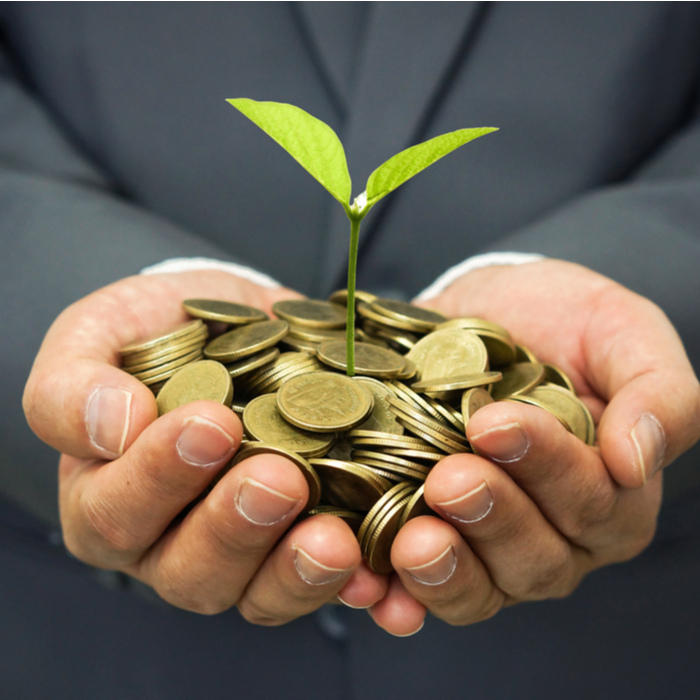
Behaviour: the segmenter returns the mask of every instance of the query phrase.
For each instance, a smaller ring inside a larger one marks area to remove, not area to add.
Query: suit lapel
[[[425,3],[383,2],[375,4],[367,27],[363,50],[360,56],[353,97],[346,126],[341,137],[344,143],[353,184],[353,197],[362,191],[371,172],[394,154],[422,139],[427,127],[431,107],[444,88],[455,60],[459,57],[483,2],[437,2]],[[334,204],[320,282],[325,291],[337,284],[347,264],[349,237],[349,223],[341,208]],[[382,200],[376,205],[364,224],[363,239],[387,200]]]

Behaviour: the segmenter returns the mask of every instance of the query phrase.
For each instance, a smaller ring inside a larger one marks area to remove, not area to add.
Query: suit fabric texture
[[[359,611],[326,611],[278,629],[254,628],[233,612],[206,619],[151,601],[122,576],[94,572],[64,555],[57,532],[56,455],[33,437],[20,412],[21,391],[44,333],[61,310],[87,293],[168,257],[203,256],[246,263],[311,296],[322,297],[342,285],[347,261],[347,221],[339,205],[273,142],[223,101],[231,96],[293,103],[328,123],[344,142],[356,195],[372,170],[399,150],[443,132],[468,126],[498,126],[501,130],[441,162],[377,205],[362,229],[358,287],[409,299],[450,266],[475,253],[497,251],[535,252],[587,265],[657,302],[675,323],[696,369],[700,366],[700,47],[700,8],[697,3],[5,3],[1,11],[5,51],[0,66],[0,288],[3,335],[0,416],[0,551],[6,607],[1,614],[0,691],[13,698],[189,698],[196,694],[253,698],[466,697],[479,698],[690,697],[698,682],[691,650],[697,647],[700,518],[697,449],[668,469],[664,510],[656,543],[635,561],[594,574],[568,600],[520,606],[466,630],[431,620],[416,638],[392,640]]]

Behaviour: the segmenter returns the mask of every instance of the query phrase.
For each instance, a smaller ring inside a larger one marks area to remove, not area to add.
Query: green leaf
[[[478,128],[462,129],[439,136],[409,148],[397,154],[376,169],[369,177],[366,190],[367,200],[365,208],[371,207],[375,203],[414,176],[454,150],[471,141],[499,129],[488,127]]]
[[[281,146],[318,181],[347,209],[351,195],[351,182],[344,150],[341,142],[333,130],[327,125],[296,106],[274,102],[260,102],[244,98],[226,100],[257,125]]]

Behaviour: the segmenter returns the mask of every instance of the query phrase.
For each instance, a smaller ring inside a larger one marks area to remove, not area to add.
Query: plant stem
[[[346,362],[347,366],[346,370],[347,376],[354,376],[355,372],[355,299],[356,277],[359,236],[360,226],[362,217],[349,216],[351,225],[351,229],[347,286],[347,313],[346,336]]]

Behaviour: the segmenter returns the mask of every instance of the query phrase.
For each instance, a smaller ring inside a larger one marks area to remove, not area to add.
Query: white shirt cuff
[[[471,271],[481,268],[498,265],[518,265],[537,261],[543,259],[543,255],[514,252],[494,252],[474,256],[467,259],[449,269],[430,285],[415,297],[414,301],[424,301],[434,298],[459,278]]]
[[[282,286],[279,282],[265,274],[240,264],[201,257],[194,258],[173,258],[147,267],[141,270],[140,274],[148,275],[153,274],[174,273],[204,270],[215,270],[228,272],[248,281],[269,289],[277,289]]]

